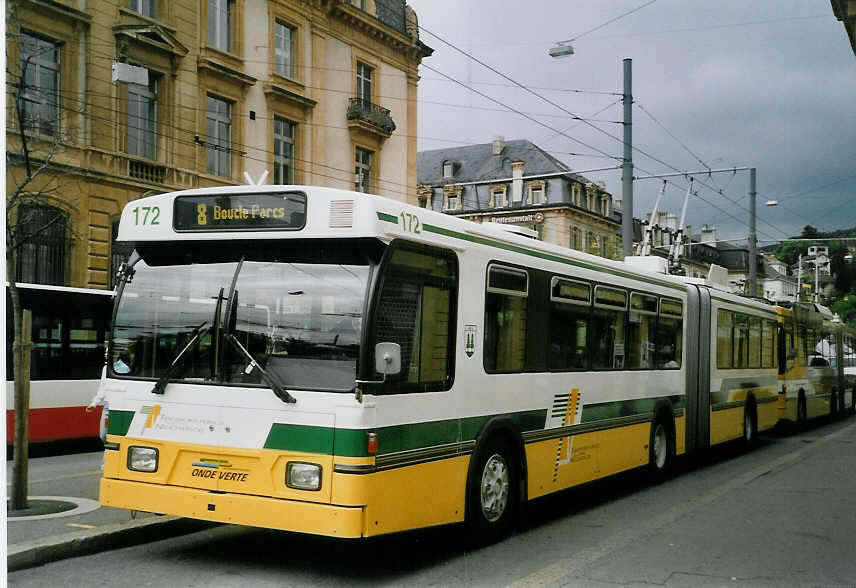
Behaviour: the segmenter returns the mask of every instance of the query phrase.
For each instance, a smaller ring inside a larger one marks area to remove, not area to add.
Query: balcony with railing
[[[355,97],[349,99],[349,103],[346,115],[349,128],[355,128],[381,136],[383,138],[388,138],[394,131],[396,127],[389,110],[362,98]]]

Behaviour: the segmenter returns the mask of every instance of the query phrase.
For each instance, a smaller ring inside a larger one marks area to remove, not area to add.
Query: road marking
[[[84,477],[95,475],[101,476],[102,471],[98,470],[93,471],[79,472],[80,473],[62,475],[48,478],[33,480],[28,480],[28,484],[42,483]],[[7,482],[7,487],[12,485],[12,482]]]
[[[85,524],[77,523],[67,523],[66,526],[84,529],[94,529],[97,527],[94,525]]]
[[[511,588],[525,588],[551,585],[578,572],[609,554],[622,550],[669,525],[693,511],[713,502],[722,496],[763,476],[780,467],[797,460],[812,448],[830,441],[856,428],[856,424],[852,424],[842,429],[820,438],[808,446],[795,450],[768,463],[757,467],[711,490],[693,501],[674,507],[644,524],[635,528],[628,528],[599,545],[590,547],[576,553],[571,557],[561,559],[508,585]]]

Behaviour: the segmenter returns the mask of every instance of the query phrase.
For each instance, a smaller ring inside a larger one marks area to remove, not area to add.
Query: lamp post
[[[633,255],[633,179],[632,140],[632,59],[626,57],[623,61],[623,90],[622,94],[623,110],[623,147],[622,170],[622,254],[624,258]],[[552,57],[559,58],[567,57],[575,53],[570,43],[572,40],[560,42],[549,50],[548,54]]]

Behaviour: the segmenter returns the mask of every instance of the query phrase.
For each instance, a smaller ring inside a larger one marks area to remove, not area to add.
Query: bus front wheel
[[[490,440],[476,456],[468,489],[467,506],[467,522],[473,542],[477,544],[485,544],[497,541],[507,536],[513,528],[514,514],[517,508],[518,490],[517,471],[513,457],[514,453],[509,443],[500,438]]]

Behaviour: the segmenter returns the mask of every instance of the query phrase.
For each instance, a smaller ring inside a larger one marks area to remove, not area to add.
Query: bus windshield
[[[349,391],[354,389],[360,348],[362,314],[370,268],[369,261],[355,262],[353,254],[325,260],[253,259],[250,255],[239,261],[219,261],[207,259],[205,263],[151,264],[142,258],[134,267],[133,277],[124,286],[118,304],[113,332],[111,369],[117,376],[158,379],[167,373],[176,356],[182,355],[169,380],[234,385],[265,385],[259,370],[248,369],[248,356],[231,345],[227,335],[233,335],[259,365],[285,387],[313,390]]]

